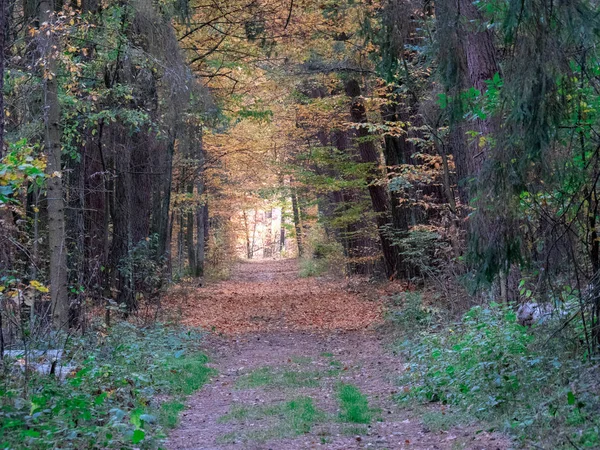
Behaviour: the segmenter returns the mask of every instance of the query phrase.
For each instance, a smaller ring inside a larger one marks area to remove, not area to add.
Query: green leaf
[[[567,400],[569,405],[574,405],[576,402],[576,398],[573,392],[569,391],[567,395]]]
[[[132,442],[135,444],[139,443],[140,442],[144,439],[145,435],[145,433],[143,430],[139,429],[138,429],[134,431],[132,438]]]
[[[94,403],[95,405],[99,405],[103,403],[107,396],[107,393],[104,392],[99,395],[94,399]]]
[[[33,430],[24,430],[23,433],[24,436],[31,437],[36,437],[34,438],[40,437],[40,432]]]

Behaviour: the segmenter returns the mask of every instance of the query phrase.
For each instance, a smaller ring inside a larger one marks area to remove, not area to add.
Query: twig
[[[574,443],[572,441],[569,437],[565,435],[565,436],[567,440],[575,449],[580,450],[580,448]]]

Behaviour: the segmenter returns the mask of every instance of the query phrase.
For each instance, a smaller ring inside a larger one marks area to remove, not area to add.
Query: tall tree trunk
[[[376,214],[376,218],[385,266],[386,275],[391,278],[396,272],[399,264],[399,255],[386,230],[390,225],[389,211],[390,205],[386,187],[378,183],[385,175],[381,167],[380,154],[375,145],[374,138],[366,128],[360,126],[357,131],[358,145],[362,161],[372,165],[367,182],[373,208]],[[353,79],[346,82],[346,94],[352,98],[351,111],[351,118],[354,123],[362,124],[367,122],[366,109],[360,97],[361,93],[360,84]]]
[[[130,173],[132,149],[130,139],[126,136],[128,132],[120,127],[113,131],[116,135],[115,142],[121,143],[115,150],[114,158],[115,176],[113,201],[111,205],[111,211],[113,227],[112,246],[111,252],[113,276],[113,287],[117,293],[116,301],[120,304],[125,304],[129,313],[136,308],[132,282],[132,267],[123,267],[123,258],[127,257],[131,248],[132,237],[131,232],[131,178]]]
[[[53,319],[56,328],[61,328],[67,325],[69,316],[69,303],[67,285],[67,252],[65,240],[65,208],[63,194],[61,153],[62,153],[61,140],[62,133],[60,128],[61,110],[58,95],[58,82],[57,78],[58,68],[56,57],[57,49],[53,48],[56,44],[53,38],[53,33],[48,33],[45,44],[45,87],[44,92],[45,150],[47,158],[46,175],[48,222],[48,241],[50,253],[50,291]],[[47,0],[42,0],[40,4],[40,23],[51,23],[53,11],[53,4]]]
[[[296,239],[298,250],[298,256],[302,257],[304,254],[303,227],[302,229],[301,215],[298,198],[297,191],[295,187],[291,185],[291,197],[292,201],[293,217],[296,234]],[[293,184],[293,181],[290,183]]]
[[[438,16],[438,27],[446,33],[440,38],[444,44],[444,56],[448,61],[446,65],[454,67],[452,79],[448,81],[452,96],[458,96],[461,91],[473,87],[484,93],[486,89],[486,80],[492,79],[495,74],[500,72],[492,33],[485,26],[481,13],[470,0],[444,0],[440,5]],[[469,129],[473,129],[484,137],[493,131],[494,123],[488,119],[478,119],[467,127],[463,120],[464,113],[459,103],[456,103],[449,140],[456,167],[459,195],[462,202],[466,204],[475,194],[477,178],[488,156],[490,147],[477,137],[468,142],[466,134]]]
[[[4,112],[4,67],[5,65],[4,60],[6,40],[6,29],[8,28],[7,5],[7,0],[0,0],[0,158],[2,158],[4,154],[4,129],[5,125]]]
[[[245,234],[246,246],[246,250],[247,258],[250,259],[252,258],[251,246],[250,233],[248,219],[248,217],[245,209],[244,209],[242,215],[243,213],[243,219]]]

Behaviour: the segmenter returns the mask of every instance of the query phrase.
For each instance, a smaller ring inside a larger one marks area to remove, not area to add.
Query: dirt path
[[[219,375],[190,400],[179,427],[171,433],[166,447],[170,449],[309,449],[316,448],[339,449],[504,449],[509,447],[504,439],[472,427],[458,428],[443,432],[431,432],[412,412],[399,408],[394,398],[397,388],[395,381],[405,366],[385,348],[375,326],[382,321],[382,305],[348,292],[342,282],[298,278],[296,262],[289,261],[242,264],[232,280],[196,290],[179,300],[185,322],[226,333],[211,333],[205,343],[206,350],[211,356]]]

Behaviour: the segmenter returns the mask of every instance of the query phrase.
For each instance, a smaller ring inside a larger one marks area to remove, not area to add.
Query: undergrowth
[[[6,449],[91,448],[146,449],[159,448],[165,435],[164,429],[176,425],[179,412],[184,408],[183,401],[185,397],[201,387],[214,371],[206,366],[207,358],[196,347],[202,336],[199,332],[158,326],[142,329],[123,322],[105,332],[91,333],[85,338],[71,343],[66,347],[64,358],[74,370],[64,380],[30,371],[27,377],[10,360],[5,360],[0,387],[0,447]],[[167,399],[161,405],[151,401],[157,397]]]
[[[600,409],[600,379],[597,374],[597,361],[590,361],[580,345],[583,334],[575,319],[564,329],[557,319],[530,329],[519,324],[513,307],[493,303],[486,307],[475,307],[468,311],[459,323],[442,326],[436,321],[438,329],[428,325],[432,319],[424,316],[426,309],[417,306],[414,301],[407,304],[407,310],[398,312],[400,326],[411,327],[406,317],[419,318],[397,348],[408,360],[407,370],[399,382],[403,387],[399,401],[426,404],[434,402],[451,405],[458,414],[490,423],[496,429],[511,433],[526,447],[534,443],[542,448],[600,448],[600,419],[598,413]]]

